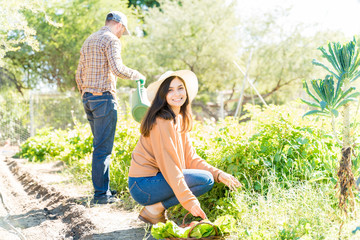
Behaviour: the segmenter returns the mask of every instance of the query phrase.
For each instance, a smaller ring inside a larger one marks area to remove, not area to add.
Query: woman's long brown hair
[[[168,93],[170,84],[173,79],[178,78],[182,81],[185,87],[186,91],[187,98],[185,102],[180,109],[180,113],[183,119],[182,130],[180,131],[184,132],[191,131],[193,123],[191,110],[191,106],[189,100],[189,98],[184,80],[177,76],[171,76],[165,80],[160,86],[150,107],[141,123],[140,131],[143,136],[148,137],[152,128],[156,121],[157,116],[167,120],[173,120],[176,124],[176,116],[166,101],[166,97]]]

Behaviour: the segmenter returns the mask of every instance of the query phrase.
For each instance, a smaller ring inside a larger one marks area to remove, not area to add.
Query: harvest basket
[[[165,240],[223,240],[226,238],[223,236],[212,236],[204,237],[200,238],[190,237],[192,230],[197,226],[203,224],[207,224],[212,226],[215,230],[216,235],[218,235],[219,234],[216,226],[213,224],[209,222],[200,222],[191,227],[188,233],[188,237],[186,238],[176,238],[178,237],[165,238]],[[188,213],[184,216],[183,221],[183,223],[179,226],[183,227],[187,227],[189,225],[185,224],[185,219],[189,213]]]

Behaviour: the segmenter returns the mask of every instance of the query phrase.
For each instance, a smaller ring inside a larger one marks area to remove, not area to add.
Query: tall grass
[[[352,214],[343,228],[340,237],[339,232],[342,221],[342,217],[336,207],[337,203],[333,184],[312,184],[308,182],[292,184],[289,188],[284,189],[275,181],[270,180],[269,188],[265,195],[252,191],[244,191],[234,195],[234,208],[239,216],[238,227],[238,239],[325,239],[355,239],[360,239],[360,231],[353,233],[356,228],[356,225],[360,226],[359,219]]]

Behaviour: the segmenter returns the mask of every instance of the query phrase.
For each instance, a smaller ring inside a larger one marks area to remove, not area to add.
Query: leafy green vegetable
[[[192,231],[190,226],[185,228],[179,227],[174,221],[167,221],[165,224],[163,223],[154,224],[151,230],[151,233],[154,238],[159,239],[170,237],[187,238],[190,230],[191,230],[190,236],[194,238],[199,238],[211,236],[216,236],[216,232],[215,228],[217,229],[218,235],[222,235],[229,234],[235,230],[235,218],[229,215],[227,215],[218,218],[213,225],[202,223],[204,224],[199,224],[192,229]]]
[[[159,239],[170,237],[186,238],[190,229],[190,227],[184,228],[179,227],[176,223],[170,220],[165,223],[160,222],[152,226],[151,233],[154,238]]]
[[[218,226],[219,227],[222,234],[229,234],[235,230],[236,229],[235,226],[236,221],[234,217],[230,215],[225,215],[220,217],[215,220],[214,225]]]
[[[159,239],[169,237],[171,237],[169,233],[167,233],[165,226],[165,224],[161,222],[158,223],[152,226],[151,233],[154,238]]]
[[[179,227],[175,222],[171,221],[167,221],[165,225],[167,232],[174,237],[179,237],[181,236],[183,232],[182,228]]]
[[[184,230],[182,234],[179,236],[182,238],[187,238],[188,236],[189,230],[190,232],[191,227],[187,227],[185,228],[181,228]]]
[[[213,236],[217,234],[216,233],[215,230],[213,226],[208,224],[200,224],[196,226],[195,226],[191,232],[190,237],[197,237],[195,238],[207,237],[213,235]]]

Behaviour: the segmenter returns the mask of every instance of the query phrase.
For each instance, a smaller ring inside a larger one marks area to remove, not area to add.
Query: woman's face
[[[171,81],[168,92],[166,96],[166,100],[169,105],[176,114],[180,112],[180,109],[181,107],[185,102],[187,98],[186,89],[184,83],[177,77],[176,77]]]

